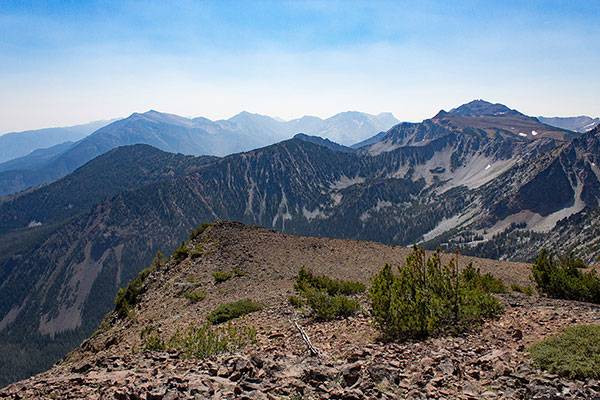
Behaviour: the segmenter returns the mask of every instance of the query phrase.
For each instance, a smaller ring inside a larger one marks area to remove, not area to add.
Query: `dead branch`
[[[304,331],[296,321],[291,321],[296,327],[300,333],[301,336],[303,340],[307,346],[310,352],[311,356],[319,356],[319,352],[315,349],[306,333]]]

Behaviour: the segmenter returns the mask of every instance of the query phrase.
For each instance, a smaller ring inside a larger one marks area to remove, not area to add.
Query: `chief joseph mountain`
[[[309,338],[320,337],[314,344],[331,357],[312,360],[301,369],[302,344],[289,321],[293,313],[287,302],[293,279],[302,265],[336,278],[357,280],[366,283],[386,263],[402,263],[408,251],[403,246],[417,243],[429,249],[460,250],[461,254],[506,261],[471,259],[481,270],[518,285],[527,285],[528,266],[507,261],[530,261],[545,247],[559,254],[570,252],[592,264],[599,253],[600,128],[581,133],[546,125],[507,107],[478,100],[418,123],[402,123],[351,148],[305,134],[259,149],[223,157],[198,157],[167,153],[145,145],[122,146],[96,158],[58,181],[3,198],[0,203],[0,338],[3,384],[44,370],[96,330],[104,315],[114,308],[114,295],[152,261],[157,251],[170,255],[189,233],[206,221],[229,220],[263,227],[288,234],[379,242],[383,244],[281,236],[264,230],[225,223],[213,226],[207,239],[215,253],[182,262],[169,261],[144,282],[145,291],[132,319],[120,320],[81,345],[61,366],[1,393],[28,391],[30,396],[56,395],[85,398],[97,389],[101,397],[131,398],[153,390],[165,398],[177,381],[193,399],[192,382],[203,382],[197,393],[240,394],[244,392],[267,393],[267,383],[289,390],[273,394],[291,397],[302,381],[306,390],[321,390],[302,378],[313,373],[328,375],[324,367],[341,371],[363,360],[353,385],[324,386],[331,398],[353,390],[370,397],[385,378],[388,384],[399,385],[398,371],[420,359],[431,358],[435,363],[414,372],[424,374],[454,345],[454,361],[481,374],[478,380],[493,379],[482,364],[501,360],[516,378],[511,381],[518,399],[534,370],[517,370],[528,364],[521,346],[556,331],[569,321],[563,315],[585,322],[598,322],[598,310],[588,305],[503,295],[506,312],[472,337],[402,345],[406,358],[394,361],[390,354],[400,349],[375,343],[367,315],[330,323],[305,325]],[[267,307],[248,317],[258,328],[257,342],[236,356],[225,356],[194,366],[179,357],[136,352],[141,330],[152,324],[166,337],[174,329],[202,319],[221,302],[245,297],[265,303]],[[219,368],[236,364],[237,356],[249,361],[247,367],[267,375],[251,391],[231,376],[237,367],[219,374]],[[485,383],[468,386],[463,374],[444,377],[454,393],[486,393]],[[189,277],[198,280],[207,298],[190,307],[181,287]],[[246,274],[216,287],[208,278],[213,271],[227,272],[236,267]],[[274,363],[272,371],[255,363],[251,352],[263,350],[273,354],[261,363]],[[544,390],[553,390],[562,383],[550,379]],[[371,370],[379,364],[385,371],[376,379]],[[116,394],[114,381],[126,389]],[[136,365],[142,372],[128,374]],[[580,392],[590,395],[593,385]],[[552,309],[552,326],[546,324]],[[514,320],[521,324],[515,335]]]

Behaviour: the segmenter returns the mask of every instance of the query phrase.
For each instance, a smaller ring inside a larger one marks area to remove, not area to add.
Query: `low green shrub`
[[[130,282],[127,287],[120,288],[117,293],[114,300],[116,314],[117,312],[118,317],[123,317],[128,315],[130,310],[136,304],[138,297],[142,291],[143,284],[148,275],[155,271],[163,265],[164,261],[162,254],[158,251],[149,268],[142,270],[135,279]]]
[[[224,304],[219,306],[208,315],[207,319],[210,323],[215,324],[223,323],[238,317],[263,309],[265,306],[261,303],[254,302],[248,299],[246,299]]]
[[[294,295],[290,295],[289,299],[288,299],[290,304],[295,308],[298,309],[302,308],[304,305],[304,300],[300,297]]]
[[[181,261],[185,259],[189,255],[190,251],[185,242],[186,241],[182,241],[181,245],[176,249],[175,250],[173,254],[173,258],[177,261]]]
[[[373,279],[369,292],[374,323],[386,339],[404,339],[413,338],[420,339],[433,335],[459,333],[470,329],[484,318],[499,314],[502,309],[502,304],[482,288],[483,284],[478,271],[468,267],[463,273],[459,273],[456,260],[452,260],[443,266],[438,252],[434,253],[432,257],[426,258],[424,249],[415,247],[406,260],[406,265],[398,267],[398,275],[393,275],[391,265],[387,263]]]
[[[196,287],[202,286],[201,285],[201,283],[197,278],[193,277],[189,277],[185,280],[189,283],[195,284],[193,285]]]
[[[595,270],[592,269],[586,272],[581,272],[588,267],[581,259],[575,257],[571,254],[565,257],[560,257],[556,259],[543,248],[531,269],[532,274],[531,278],[535,283],[538,291],[543,294],[553,298],[584,301],[596,303],[600,303],[600,279]]]
[[[508,293],[508,290],[504,283],[501,279],[495,277],[489,273],[481,275],[479,268],[477,269],[474,268],[470,262],[467,267],[463,270],[462,275],[463,280],[469,285],[480,288],[482,290],[487,293]]]
[[[600,325],[577,325],[565,328],[558,334],[549,337],[540,342],[536,343],[529,348],[530,355],[536,364],[551,373],[557,374],[568,378],[584,380],[589,379],[600,379]]]
[[[310,287],[326,291],[329,295],[333,296],[341,294],[344,295],[351,295],[364,292],[366,290],[366,286],[360,282],[337,280],[332,279],[326,276],[319,276],[315,275],[309,270],[308,270],[303,267],[300,270],[296,279],[295,289],[301,292]]]
[[[184,293],[184,297],[188,299],[191,303],[195,303],[199,301],[203,300],[207,297],[205,293],[200,291],[189,290]]]
[[[532,287],[530,286],[524,286],[513,283],[512,285],[511,283],[511,290],[515,291],[516,292],[522,293],[530,296],[534,294],[534,291]]]
[[[366,291],[366,286],[359,282],[336,280],[330,278],[326,276],[319,276],[315,275],[310,271],[302,267],[299,272],[296,281],[295,288],[301,297],[291,296],[289,302],[297,308],[301,308],[305,302],[311,308],[312,312],[317,319],[324,320],[330,320],[338,318],[344,318],[354,314],[360,310],[360,305],[358,301],[347,297],[349,295],[360,293]]]
[[[150,326],[142,330],[140,334],[142,345],[143,350],[150,351],[162,351],[166,349],[166,347],[163,341],[158,333],[154,327]]]
[[[204,254],[200,248],[200,250],[196,249],[190,253],[190,257],[191,259],[195,259],[200,257]]]
[[[207,358],[219,353],[235,351],[255,341],[256,337],[256,329],[249,327],[237,327],[230,324],[220,327],[212,327],[209,322],[199,327],[191,326],[183,331],[177,330],[175,334],[165,342],[160,337],[160,336],[153,327],[148,327],[141,332],[142,345],[142,349],[146,351],[160,351],[171,350],[180,351],[184,357]]]
[[[212,274],[216,284],[221,283],[226,281],[230,279],[233,275],[232,273],[227,273],[216,271]]]
[[[167,343],[167,348],[172,348],[182,352],[184,357],[205,358],[224,352],[230,352],[242,348],[255,341],[256,335],[256,329],[248,327],[237,327],[230,324],[222,327],[212,327],[209,322],[199,327],[191,326],[183,332],[178,331],[171,337]]]
[[[233,273],[234,273],[236,277],[242,277],[246,275],[246,271],[237,268],[233,268]]]
[[[196,238],[200,235],[208,228],[213,225],[210,223],[203,223],[202,225],[195,230],[193,231],[189,234],[190,240],[192,240]]]
[[[314,288],[308,288],[301,293],[305,298],[308,305],[317,319],[327,321],[339,318],[344,318],[352,315],[361,310],[358,300],[348,298],[346,295],[339,294],[334,296],[330,295],[325,291]]]

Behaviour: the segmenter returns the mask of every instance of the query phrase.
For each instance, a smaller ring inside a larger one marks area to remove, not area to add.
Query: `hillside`
[[[543,246],[561,254],[572,250],[589,262],[598,256],[598,188],[597,159],[598,131],[587,132],[568,142],[539,134],[528,139],[519,135],[492,135],[485,131],[444,127],[431,119],[419,124],[399,124],[388,131],[381,141],[355,151],[306,135],[251,151],[222,158],[173,155],[143,145],[118,148],[94,160],[57,182],[3,199],[0,205],[0,337],[7,362],[3,371],[14,379],[48,366],[91,333],[111,306],[115,292],[150,262],[158,250],[169,255],[196,225],[221,219],[257,225],[289,234],[374,241],[395,245],[425,244],[428,248],[461,249],[461,253],[513,261],[531,260]],[[515,110],[512,117],[535,123]],[[35,339],[23,343],[27,334]]]
[[[600,171],[597,166],[600,162],[600,129],[596,128],[538,157],[532,163],[520,162],[497,179],[482,187],[478,218],[457,223],[429,245],[445,244],[448,248],[459,247],[465,253],[495,258],[502,258],[525,259],[533,257],[530,248],[561,248],[564,252],[573,251],[591,262],[598,254],[600,248],[596,238],[600,232],[593,215],[597,214],[600,197]]]
[[[293,309],[288,302],[298,270],[304,265],[319,274],[367,283],[385,262],[401,263],[410,250],[371,242],[289,236],[264,229],[219,221],[187,245],[200,255],[180,259],[171,258],[144,279],[133,313],[126,317],[111,314],[96,333],[51,370],[0,390],[3,398],[136,398],[146,396],[157,399],[186,398],[244,398],[261,399],[302,397],[355,399],[370,398],[470,398],[541,399],[558,392],[565,399],[592,398],[600,389],[595,381],[577,382],[544,373],[536,369],[526,355],[527,345],[557,331],[560,327],[578,323],[600,323],[600,308],[589,304],[515,295],[500,295],[506,309],[503,315],[486,323],[481,330],[464,336],[435,338],[422,342],[386,343],[379,340],[367,312],[344,320],[321,322]],[[202,325],[208,313],[220,304],[246,298],[265,303],[266,308],[233,322],[236,327],[251,326],[257,329],[256,342],[232,354],[224,354],[205,360],[188,359],[178,352],[142,351],[141,333],[151,328],[164,339],[193,325]],[[528,265],[464,257],[459,257],[460,267],[471,262],[483,272],[490,272],[510,283],[527,284]],[[318,351],[318,356],[310,356],[293,322],[299,323]],[[217,285],[213,272],[231,272],[234,268],[243,273]],[[205,299],[194,302],[184,295],[189,290],[205,292]],[[368,308],[365,298],[361,298],[362,307]]]

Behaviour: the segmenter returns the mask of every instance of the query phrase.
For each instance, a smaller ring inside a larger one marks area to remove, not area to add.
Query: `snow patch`
[[[491,168],[491,164],[488,164],[485,168],[485,170],[487,170]]]
[[[523,133],[524,132],[519,132],[519,136],[526,137],[527,137],[527,134]]]
[[[28,225],[27,227],[30,228],[35,227],[42,226],[42,223],[34,220],[32,220]]]
[[[531,135],[536,136],[538,133],[534,130],[532,130],[531,133]]]

